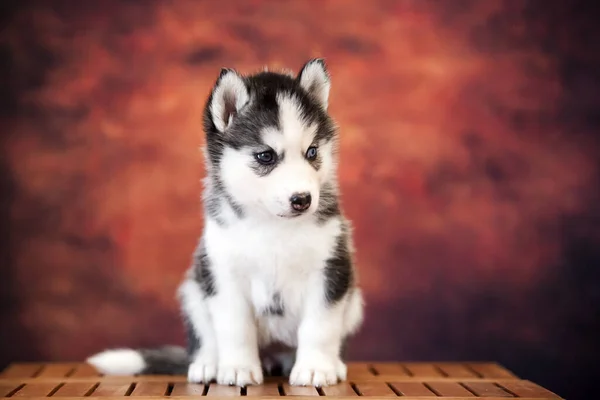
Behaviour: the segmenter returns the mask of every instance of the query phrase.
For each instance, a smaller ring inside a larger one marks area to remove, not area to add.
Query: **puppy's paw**
[[[244,387],[250,385],[258,385],[263,383],[263,374],[260,363],[253,363],[251,364],[242,364],[238,365],[226,364],[220,364],[218,370],[217,383],[223,385],[237,386]]]
[[[296,386],[308,386],[323,387],[338,384],[338,379],[345,380],[345,364],[343,369],[340,364],[344,365],[338,358],[325,355],[326,354],[314,354],[309,357],[302,357],[298,359],[291,372],[290,377],[290,384]]]
[[[346,381],[347,377],[347,365],[340,359],[338,359],[337,362],[336,366],[336,370],[337,376],[340,381]]]
[[[208,357],[199,357],[190,364],[188,370],[188,374],[187,378],[188,382],[195,383],[208,383],[212,381],[216,378],[217,372],[217,364],[214,358]]]

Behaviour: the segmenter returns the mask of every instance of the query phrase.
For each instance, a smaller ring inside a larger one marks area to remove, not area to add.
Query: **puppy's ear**
[[[249,93],[243,79],[235,70],[223,68],[217,81],[213,89],[210,107],[211,115],[215,127],[221,132],[223,132],[243,106],[249,101]]]
[[[328,106],[328,101],[330,89],[330,77],[323,59],[310,59],[303,67],[298,75],[297,79],[301,87],[327,111]]]

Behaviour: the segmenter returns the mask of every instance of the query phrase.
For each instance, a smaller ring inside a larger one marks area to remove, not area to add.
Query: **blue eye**
[[[309,147],[306,153],[306,158],[310,160],[312,160],[316,158],[317,154],[317,147],[312,146],[310,147]]]
[[[267,165],[271,164],[275,161],[276,157],[274,151],[270,150],[268,151],[267,151],[255,154],[255,157],[258,162],[262,164]]]

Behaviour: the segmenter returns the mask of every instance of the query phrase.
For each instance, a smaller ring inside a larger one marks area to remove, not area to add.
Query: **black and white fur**
[[[342,349],[348,336],[357,330],[363,320],[363,301],[352,259],[351,226],[342,213],[338,197],[337,172],[338,137],[337,127],[327,112],[330,88],[330,78],[323,60],[313,59],[306,63],[297,76],[266,71],[245,77],[232,69],[222,69],[204,110],[206,176],[203,197],[206,217],[205,228],[194,255],[193,263],[178,291],[189,340],[187,351],[177,347],[148,350],[117,349],[105,351],[89,358],[88,362],[105,374],[159,373],[164,374],[186,373],[190,382],[209,382],[215,379],[220,384],[244,386],[263,383],[263,374],[278,371],[288,376],[292,385],[326,386],[346,379],[346,367],[342,358]]]

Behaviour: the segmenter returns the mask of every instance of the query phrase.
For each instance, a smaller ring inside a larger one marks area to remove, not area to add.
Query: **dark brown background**
[[[360,272],[368,304],[366,324],[350,350],[353,360],[493,360],[572,399],[591,386],[599,348],[600,283],[599,140],[600,64],[594,2],[540,1],[245,1],[5,1],[1,31],[2,211],[3,260],[0,294],[0,367],[13,360],[78,360],[107,346],[147,346],[183,340],[174,294],[202,227],[199,180],[203,177],[201,111],[210,87],[223,65],[251,73],[265,65],[298,69],[308,57],[326,56],[333,79],[330,110],[341,126],[342,144],[340,177],[347,213],[354,220]]]

